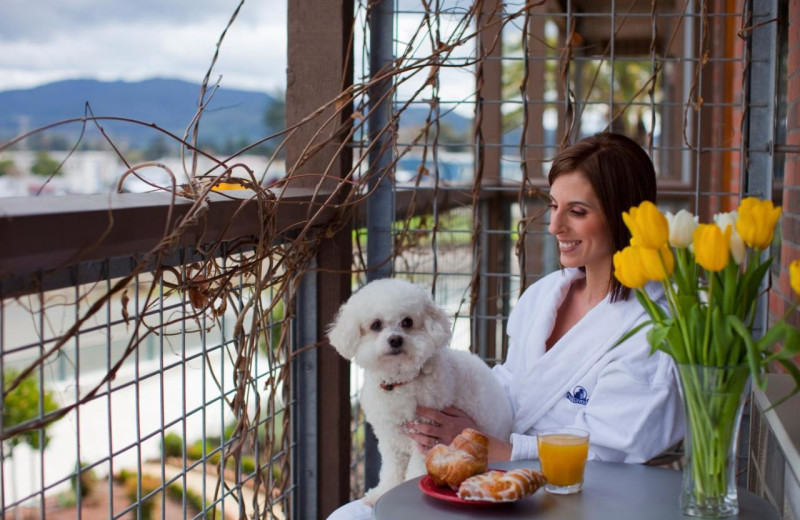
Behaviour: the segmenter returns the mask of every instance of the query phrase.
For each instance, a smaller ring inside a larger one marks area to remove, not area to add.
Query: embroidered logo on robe
[[[571,391],[573,392],[568,391],[565,396],[568,400],[574,403],[584,405],[588,404],[588,393],[585,388],[581,386],[577,386]]]

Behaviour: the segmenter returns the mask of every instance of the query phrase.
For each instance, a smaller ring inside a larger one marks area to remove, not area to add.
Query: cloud
[[[71,0],[2,0],[0,7],[0,90],[28,87],[59,79],[81,77],[134,80],[151,77],[173,77],[200,83],[211,62],[220,35],[239,1],[230,0]],[[266,91],[273,90],[285,84],[286,52],[286,0],[251,1],[245,4],[223,42],[213,77],[222,76],[222,85]]]
[[[0,41],[40,41],[55,38],[63,34],[70,34],[107,25],[149,23],[173,25],[178,24],[192,24],[212,19],[222,19],[231,15],[238,4],[238,0],[133,0],[4,0],[0,12]],[[263,11],[258,8],[258,1],[251,5],[246,2],[244,9],[253,12]],[[272,0],[268,4],[285,3]]]

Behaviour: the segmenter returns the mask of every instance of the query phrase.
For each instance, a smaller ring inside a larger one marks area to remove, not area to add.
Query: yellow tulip
[[[800,260],[795,260],[790,263],[789,269],[790,277],[790,284],[795,293],[800,294]]]
[[[704,268],[713,272],[717,272],[723,269],[727,265],[730,255],[730,238],[732,231],[731,227],[727,226],[724,232],[715,224],[700,224],[695,230],[693,234],[693,248],[696,262]]]
[[[640,248],[629,246],[620,251],[616,252],[613,257],[613,262],[615,270],[614,275],[623,285],[632,289],[637,289],[642,287],[647,283],[648,279],[645,275],[642,268],[642,260],[639,252]]]
[[[632,207],[629,212],[623,212],[623,220],[626,225],[639,246],[657,250],[659,250],[668,242],[669,236],[669,228],[667,219],[658,209],[655,204],[649,201],[644,201],[637,207]]]
[[[741,203],[738,210],[738,218],[736,222],[736,230],[741,237],[748,246],[762,250],[768,248],[772,241],[776,224],[780,217],[781,207],[775,207],[771,200],[760,200],[754,197],[747,197]]]
[[[669,247],[665,245],[659,250],[644,248],[639,248],[638,252],[640,256],[643,274],[648,280],[657,281],[661,281],[670,276],[674,270],[674,258],[672,252]]]

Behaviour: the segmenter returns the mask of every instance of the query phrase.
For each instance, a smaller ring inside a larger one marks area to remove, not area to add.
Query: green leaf
[[[664,351],[673,356],[675,362],[680,364],[693,363],[694,359],[689,357],[686,346],[683,341],[683,337],[679,328],[676,324],[669,327],[666,339],[666,344],[670,345],[672,353]]]
[[[729,325],[725,319],[725,316],[719,307],[712,308],[711,338],[712,350],[713,354],[712,359],[712,365],[727,365],[730,351],[734,345],[735,337]]]
[[[653,320],[657,322],[662,321],[668,318],[668,316],[663,308],[653,302],[646,293],[644,290],[636,290],[635,295],[640,304],[645,310],[651,318]]]
[[[737,332],[744,342],[747,349],[747,358],[751,374],[756,383],[760,389],[764,390],[766,386],[766,379],[760,371],[760,360],[759,353],[753,339],[750,331],[739,318],[733,315],[730,315],[726,317],[734,331]]]
[[[682,317],[688,316],[692,308],[698,304],[697,293],[693,293],[691,294],[679,294],[677,301],[677,306]]]
[[[785,322],[780,321],[773,326],[767,329],[767,330],[757,342],[757,349],[763,352],[768,351],[770,347],[782,339],[784,335],[784,330],[786,326]]]
[[[651,319],[636,326],[627,332],[616,341],[611,347],[611,350],[615,348],[626,341],[631,337],[647,326],[654,323]]]
[[[758,265],[751,270],[749,266],[742,278],[741,284],[742,290],[739,300],[740,308],[740,313],[736,313],[740,318],[745,319],[750,312],[755,306],[755,302],[758,295],[760,285],[771,263],[771,257],[764,262]]]
[[[721,284],[722,288],[721,294],[722,308],[724,314],[733,314],[736,306],[736,303],[740,286],[738,283],[739,266],[730,261],[723,271],[724,277]]]
[[[783,366],[793,379],[795,386],[791,392],[777,401],[765,411],[772,410],[787,400],[800,391],[800,369],[790,360],[779,359],[778,362]]]
[[[768,358],[768,361],[783,359],[793,359],[800,351],[800,332],[783,322],[779,322],[768,331],[768,333],[776,329],[783,334],[777,339],[782,341],[782,346]],[[766,351],[774,342],[766,344],[762,351]]]
[[[672,355],[671,350],[668,344],[665,349],[665,341],[670,331],[671,327],[660,326],[656,325],[651,328],[647,333],[647,338],[651,348],[650,354],[652,355],[656,350],[663,350],[668,354]]]

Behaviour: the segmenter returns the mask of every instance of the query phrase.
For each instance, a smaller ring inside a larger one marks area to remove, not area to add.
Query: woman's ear
[[[433,302],[429,302],[426,306],[425,313],[425,320],[424,325],[426,330],[438,347],[446,348],[452,336],[451,325],[449,317],[440,307],[436,306]]]
[[[348,312],[348,307],[346,303],[340,309],[336,317],[329,327],[327,332],[327,336],[331,345],[335,348],[340,355],[348,360],[352,359],[355,355],[361,334],[360,324],[358,318],[351,315],[352,313]]]

